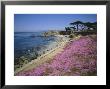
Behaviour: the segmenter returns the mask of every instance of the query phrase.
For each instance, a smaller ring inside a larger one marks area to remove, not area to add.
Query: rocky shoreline
[[[59,48],[55,51],[52,54],[50,53],[46,56],[43,58],[40,59],[44,59],[42,60],[33,60],[33,62],[31,62],[29,66],[29,63],[27,67],[26,65],[25,68],[21,70],[17,73],[14,75],[19,76],[96,76],[97,74],[97,51],[96,47],[98,46],[96,46],[97,36],[95,35],[88,35],[86,36],[82,36],[78,38],[75,39],[77,40],[74,40],[66,44],[63,48]],[[57,55],[55,54],[56,55],[52,57],[51,61],[49,61],[49,57],[55,53],[57,51]],[[44,61],[43,64],[42,63],[40,62]],[[46,61],[45,61],[44,60],[48,60],[46,63]],[[58,52],[57,50],[59,50],[59,52]],[[40,63],[41,63],[41,65],[39,65]],[[36,66],[37,65],[39,66]]]
[[[36,48],[31,49],[33,50],[28,50],[29,54],[27,55],[22,56],[17,60],[15,60],[15,61],[14,64],[15,62],[14,66],[15,64],[14,68],[15,72],[16,70],[21,68],[26,64],[27,64],[33,60],[38,58],[50,51],[57,47],[61,45],[62,42],[65,42],[69,40],[71,38],[66,37],[62,35],[56,35],[56,40],[54,42],[50,42],[50,44],[46,45],[44,46],[46,47],[41,46],[42,49],[38,51],[37,49],[36,51]],[[39,54],[36,53],[40,52],[39,53]]]

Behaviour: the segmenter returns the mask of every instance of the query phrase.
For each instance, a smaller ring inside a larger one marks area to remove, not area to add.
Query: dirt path
[[[37,58],[38,59],[33,60],[27,64],[26,64],[21,68],[20,68],[15,71],[15,75],[20,72],[25,71],[31,70],[32,69],[46,62],[48,62],[52,60],[56,54],[57,54],[63,51],[63,49],[66,45],[68,42],[69,41],[63,41],[59,43],[59,46],[58,46],[52,50],[51,50],[48,52],[44,54]]]
[[[62,52],[63,50],[64,52],[64,48],[66,45],[67,44],[72,41],[66,40],[65,41],[63,40],[59,42],[58,41],[58,46],[55,48],[47,52],[36,59],[33,60],[27,64],[23,65],[24,66],[18,69],[15,69],[17,70],[13,73],[16,75],[17,73],[30,70],[38,66],[39,66],[44,63],[49,62],[53,59],[56,54],[57,56],[57,54]],[[80,38],[80,36],[78,36],[73,39],[71,40],[76,40]]]

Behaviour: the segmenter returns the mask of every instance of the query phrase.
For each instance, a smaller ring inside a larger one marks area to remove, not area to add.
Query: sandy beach
[[[61,40],[56,43],[58,43],[57,47],[56,47],[49,51],[44,54],[43,54],[39,57],[38,58],[33,60],[27,64],[23,65],[23,67],[16,69],[15,74],[15,75],[20,72],[27,71],[39,66],[44,63],[49,62],[54,58],[54,56],[63,51],[65,49],[63,49],[66,45],[67,43],[68,45],[69,41],[70,40],[66,39],[67,38],[60,35],[57,35],[63,38]],[[52,46],[51,43],[50,46]]]

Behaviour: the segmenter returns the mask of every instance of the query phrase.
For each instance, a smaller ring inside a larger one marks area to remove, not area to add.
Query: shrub
[[[76,35],[75,34],[71,34],[70,33],[69,38],[74,38]]]

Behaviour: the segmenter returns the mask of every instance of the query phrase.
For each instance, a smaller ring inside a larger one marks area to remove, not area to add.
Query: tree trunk
[[[78,30],[78,23],[77,25],[77,32]]]

